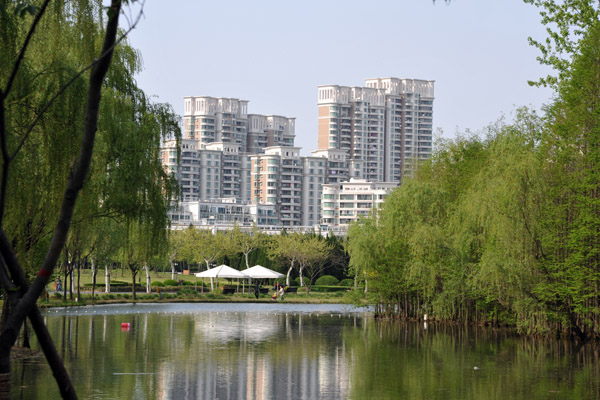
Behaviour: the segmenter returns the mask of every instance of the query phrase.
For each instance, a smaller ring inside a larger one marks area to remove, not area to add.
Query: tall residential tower
[[[366,87],[353,87],[330,85],[318,87],[318,106],[319,110],[318,141],[318,150],[336,149],[348,151],[349,161],[360,168],[351,175],[374,182],[401,182],[403,175],[411,175],[414,171],[414,162],[430,157],[432,146],[432,107],[434,96],[434,81],[392,78],[366,79]]]

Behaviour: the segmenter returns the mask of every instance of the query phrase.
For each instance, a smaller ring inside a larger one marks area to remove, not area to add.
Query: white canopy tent
[[[220,265],[211,269],[195,274],[197,278],[198,277],[203,278],[207,277],[211,279],[211,290],[214,290],[214,278],[233,278],[242,279],[249,278],[249,276],[242,272],[228,266],[224,265]]]
[[[252,279],[276,279],[284,277],[285,275],[267,268],[260,265],[256,265],[252,267],[247,269],[240,271]]]

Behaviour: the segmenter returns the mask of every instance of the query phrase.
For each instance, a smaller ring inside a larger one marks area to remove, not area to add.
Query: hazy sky
[[[549,72],[536,62],[537,50],[528,45],[527,37],[545,38],[544,29],[540,24],[537,9],[518,0],[454,0],[448,5],[439,0],[434,5],[431,0],[357,1],[246,1],[146,0],[143,19],[130,37],[131,44],[141,51],[145,68],[138,78],[138,84],[149,94],[157,96],[158,101],[171,103],[177,113],[183,114],[183,96],[230,97],[249,100],[248,113],[283,115],[296,118],[296,145],[303,148],[302,153],[307,154],[317,148],[317,85],[333,84],[363,87],[365,78],[390,77],[435,80],[434,128],[442,128],[446,137],[453,137],[457,129],[477,130],[496,120],[503,114],[510,116],[515,107],[526,105],[537,108],[550,100],[550,90],[529,87],[527,82]]]

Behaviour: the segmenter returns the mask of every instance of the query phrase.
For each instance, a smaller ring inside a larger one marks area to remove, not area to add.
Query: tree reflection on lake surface
[[[81,398],[114,399],[343,399],[351,398],[488,399],[567,399],[600,398],[599,385],[598,346],[588,345],[578,348],[567,343],[520,338],[506,331],[441,325],[404,324],[396,322],[378,322],[362,310],[336,305],[277,304],[178,304],[99,306],[77,309],[51,309],[46,315],[48,327],[66,363]],[[57,398],[59,393],[44,359],[30,359],[15,364],[13,387],[15,398]],[[123,322],[131,323],[129,329],[120,327]]]

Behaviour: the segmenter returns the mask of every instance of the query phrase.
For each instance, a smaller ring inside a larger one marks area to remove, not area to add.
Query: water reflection
[[[100,307],[86,310],[52,309],[44,318],[71,373],[79,394],[83,398],[233,399],[310,398],[342,399],[349,396],[349,365],[342,338],[345,327],[357,327],[365,320],[364,310],[354,311],[346,306],[326,305],[242,305],[176,305]],[[27,361],[21,367],[27,384],[17,395],[23,398],[51,398],[59,396],[49,370],[43,363]],[[129,331],[121,331],[122,322],[130,323]]]
[[[574,347],[566,343],[515,337],[508,331],[429,324],[426,330],[422,324],[403,324],[396,322],[376,322],[367,314],[335,305],[318,306],[277,304],[261,305],[183,305],[172,305],[100,307],[84,310],[52,310],[45,317],[50,331],[68,367],[81,398],[106,399],[307,399],[486,398],[600,398],[598,378],[600,374],[597,346]],[[33,359],[21,362],[14,373],[14,398],[58,398],[58,391],[45,361]],[[123,321],[132,324],[129,331],[121,331]]]

